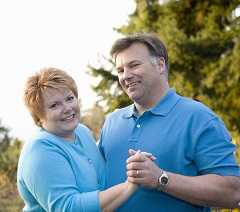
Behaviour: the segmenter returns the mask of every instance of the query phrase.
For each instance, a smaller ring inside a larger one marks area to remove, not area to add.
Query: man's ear
[[[161,75],[162,74],[165,72],[165,67],[166,69],[165,65],[165,61],[163,57],[160,57],[158,60],[158,64]]]

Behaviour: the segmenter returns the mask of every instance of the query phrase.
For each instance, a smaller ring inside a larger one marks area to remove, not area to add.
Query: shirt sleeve
[[[222,121],[217,118],[214,118],[207,123],[202,129],[197,137],[197,141],[195,151],[195,162],[197,166],[200,173],[205,174],[210,173],[222,175],[227,175],[240,176],[239,166],[237,164],[235,154],[236,149],[235,145],[231,142],[231,138],[229,134]]]
[[[44,210],[53,212],[58,211],[66,212],[77,211],[100,211],[100,206],[98,194],[98,190],[87,192],[81,192],[78,187],[76,183],[76,179],[69,161],[67,154],[64,154],[64,151],[49,144],[44,142],[40,142],[30,153],[24,167],[23,177],[26,185],[31,193],[41,206]]]

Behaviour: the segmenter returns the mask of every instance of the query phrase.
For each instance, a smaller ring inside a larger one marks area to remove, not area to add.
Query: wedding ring
[[[139,170],[136,171],[137,177],[139,174]]]

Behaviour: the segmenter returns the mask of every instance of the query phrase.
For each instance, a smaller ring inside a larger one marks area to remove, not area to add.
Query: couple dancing
[[[239,169],[234,156],[235,146],[231,143],[231,139],[222,121],[208,108],[202,104],[178,95],[174,89],[170,89],[168,83],[168,57],[166,48],[156,36],[148,34],[138,34],[116,40],[112,48],[111,53],[117,69],[119,82],[123,89],[133,101],[132,105],[114,112],[108,116],[102,129],[100,141],[98,148],[89,128],[79,123],[80,111],[78,101],[78,93],[75,81],[64,71],[54,68],[46,68],[28,78],[24,94],[24,100],[39,130],[30,141],[25,143],[21,153],[18,166],[17,181],[19,192],[25,204],[23,211],[65,211],[69,212],[82,211],[173,211],[191,212],[196,211],[210,211],[209,206],[231,208],[239,207],[240,197],[240,190]]]

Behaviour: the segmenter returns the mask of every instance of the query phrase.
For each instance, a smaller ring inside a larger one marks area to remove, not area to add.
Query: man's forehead
[[[135,58],[118,58],[120,59],[116,59],[115,66],[117,67],[121,66],[125,66],[129,64],[134,62],[138,62],[142,60]]]
[[[149,52],[146,46],[142,44],[138,43],[132,45],[126,49],[118,53],[115,58],[115,65],[124,65],[134,61],[141,61],[145,59],[150,56]]]

